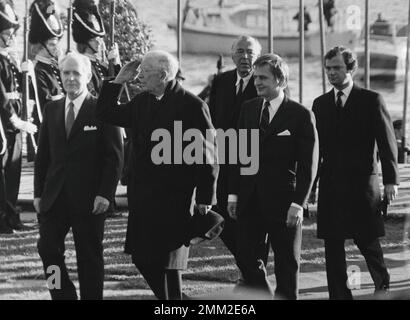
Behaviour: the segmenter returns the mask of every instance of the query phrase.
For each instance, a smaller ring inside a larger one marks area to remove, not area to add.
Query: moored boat
[[[267,10],[266,6],[255,4],[239,4],[239,5],[208,7],[185,7],[182,29],[182,51],[189,53],[213,53],[230,54],[231,44],[239,35],[249,35],[255,37],[261,42],[264,53],[268,47],[268,31]],[[298,13],[298,8],[273,7],[273,27],[274,31],[273,42],[274,51],[280,55],[289,56],[299,56],[299,34],[297,30],[297,22],[292,18]],[[352,47],[356,45],[357,36],[355,32],[347,30],[338,30],[328,34],[326,41],[327,49],[340,44]],[[317,27],[305,33],[305,52],[307,56],[320,56],[320,35]],[[176,22],[171,22],[167,24],[171,29],[176,29]]]
[[[369,44],[370,58],[370,78],[386,78],[398,80],[403,79],[405,71],[406,45],[407,39],[407,26],[384,20],[379,17],[370,27],[370,40]],[[364,40],[363,40],[360,47],[356,48],[359,64],[359,68],[356,77],[363,77],[364,73],[365,63]]]

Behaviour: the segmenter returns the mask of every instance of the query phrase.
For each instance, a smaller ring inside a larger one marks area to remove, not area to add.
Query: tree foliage
[[[134,6],[128,0],[116,0],[115,3],[115,41],[118,45],[122,63],[126,63],[133,60],[139,59],[152,48],[152,31],[149,26],[141,21]],[[110,26],[109,25],[111,17],[110,6],[111,0],[100,0],[99,5],[100,13],[104,22],[107,34],[105,39],[107,46],[109,41]]]

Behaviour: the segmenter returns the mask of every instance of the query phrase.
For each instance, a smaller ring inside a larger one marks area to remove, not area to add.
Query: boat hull
[[[182,28],[182,52],[198,54],[202,53],[217,54],[223,54],[227,55],[231,54],[231,46],[234,41],[240,34],[234,33],[201,30],[187,27]],[[292,57],[299,56],[300,51],[299,46],[299,35],[286,35],[282,36],[273,36],[273,51],[279,55]],[[354,33],[348,32],[343,33],[332,33],[327,35],[333,35],[326,40],[326,49],[329,49],[336,45],[344,45],[348,47],[355,47],[356,37]],[[320,56],[320,35],[317,33],[305,34],[305,56]],[[268,36],[249,33],[244,34],[253,36],[259,40],[262,46],[262,52],[268,52]],[[175,24],[168,24],[169,28],[176,30]]]

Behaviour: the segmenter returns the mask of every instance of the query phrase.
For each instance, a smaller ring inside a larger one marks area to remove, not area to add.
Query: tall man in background
[[[228,129],[236,130],[240,111],[243,102],[257,97],[253,76],[253,64],[261,53],[261,45],[257,39],[247,36],[241,36],[236,39],[232,45],[232,59],[236,67],[234,70],[227,71],[215,76],[211,86],[209,106],[213,123],[216,129],[222,129],[225,133]],[[220,237],[233,256],[237,259],[237,242],[236,238],[237,228],[237,222],[229,216],[226,210],[228,199],[228,182],[229,172],[231,167],[228,163],[229,159],[229,148],[227,147],[225,151],[225,164],[221,164],[217,184],[217,205],[216,211],[224,217],[225,221],[225,226]],[[268,249],[260,248],[266,251],[266,262]]]
[[[318,237],[324,239],[328,287],[330,299],[352,299],[352,294],[347,285],[347,270],[344,243],[346,239],[353,239],[365,259],[375,285],[376,292],[384,293],[389,287],[389,277],[379,240],[385,234],[381,208],[382,197],[379,186],[378,167],[378,155],[381,159],[384,188],[384,196],[389,203],[397,196],[399,180],[397,162],[397,147],[392,123],[382,96],[375,92],[361,88],[354,83],[352,77],[357,68],[357,59],[353,52],[343,47],[334,47],[325,56],[324,62],[328,79],[333,86],[332,90],[316,99],[313,104],[313,111],[316,117],[320,144],[320,159],[317,227]]]

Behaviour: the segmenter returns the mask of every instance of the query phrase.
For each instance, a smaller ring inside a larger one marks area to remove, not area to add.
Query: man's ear
[[[162,80],[166,80],[168,75],[167,76],[167,72],[163,70],[160,72],[160,79]]]

